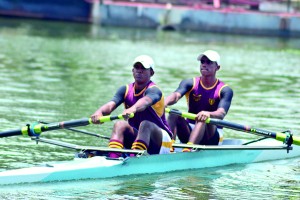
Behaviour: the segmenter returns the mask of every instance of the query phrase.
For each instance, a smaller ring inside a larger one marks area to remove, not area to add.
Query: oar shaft
[[[41,125],[41,130],[42,132],[47,131],[55,130],[60,129],[66,129],[71,127],[75,127],[84,126],[91,124],[92,122],[90,118],[85,118],[83,119],[73,120],[60,122],[56,123],[52,123],[45,125]]]
[[[287,134],[279,132],[275,132],[257,128],[253,128],[249,126],[235,123],[219,119],[209,118],[206,121],[206,123],[212,124],[240,131],[247,132],[262,136],[273,138],[279,141],[285,142],[287,137]],[[183,112],[176,110],[168,108],[166,108],[166,112],[168,112],[172,114],[174,114],[190,119],[195,120],[196,116],[196,114],[189,113],[187,112]],[[294,136],[293,137],[293,144],[300,145],[300,137]]]
[[[98,134],[91,132],[83,130],[81,130],[73,128],[65,128],[68,130],[81,133],[88,135],[89,135],[102,138],[105,139],[110,139],[110,137],[103,135]],[[41,121],[39,120],[40,123],[46,124],[50,124],[49,122]]]
[[[32,125],[34,126],[30,128],[30,130],[27,135],[31,136],[35,136],[35,134],[39,134],[43,132],[55,130],[62,129],[64,129],[72,127],[85,126],[91,124],[92,122],[90,118],[86,118],[82,119],[66,121],[59,122],[47,124],[42,124]]]
[[[1,132],[0,133],[0,137],[6,137],[18,135],[31,136],[36,136],[43,132],[54,130],[63,129],[74,127],[85,126],[93,123],[91,118],[85,118],[81,119],[66,121],[54,123],[47,124],[43,124],[29,125],[25,126],[20,129],[12,130]],[[124,117],[120,114],[121,115],[113,116],[104,116],[99,118],[99,122],[101,123],[110,121],[118,119],[124,119]],[[134,117],[133,113],[128,116],[130,118]]]
[[[6,137],[18,135],[31,136],[35,136],[35,134],[39,134],[43,132],[54,130],[62,129],[71,127],[84,126],[91,124],[92,122],[90,118],[83,118],[85,119],[73,120],[60,122],[56,123],[44,124],[38,124],[30,126],[30,125],[25,126],[20,129],[12,130],[11,130],[0,132],[0,137]]]
[[[276,132],[274,132],[266,130],[255,128],[249,127],[251,126],[243,125],[239,124],[223,120],[211,118],[207,119],[206,123],[213,124],[215,125],[240,131],[249,132],[253,133],[257,135],[262,135],[268,137],[276,138]]]
[[[206,120],[206,123],[208,123],[236,130],[246,132],[252,133],[256,135],[273,138],[279,141],[286,142],[286,138],[289,136],[285,133],[279,132],[275,132],[268,130],[258,128],[250,127],[252,126],[243,125],[218,119],[216,119],[210,118]],[[300,145],[300,137],[296,136],[292,136],[293,140],[293,144],[298,145]]]
[[[0,133],[0,137],[8,137],[18,135],[22,135],[22,133],[21,129],[15,129],[17,130],[12,130],[4,131]]]

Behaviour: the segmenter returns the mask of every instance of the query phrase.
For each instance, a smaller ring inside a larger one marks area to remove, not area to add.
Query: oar
[[[275,132],[252,127],[231,122],[219,119],[209,118],[206,121],[206,123],[212,124],[232,129],[245,132],[252,133],[257,135],[262,136],[273,138],[279,141],[281,141],[287,143],[298,145],[300,146],[300,137],[294,136],[293,136],[289,133]],[[196,116],[196,114],[186,112],[182,112],[174,109],[167,108],[164,110],[169,113],[178,115],[189,119],[195,120]]]
[[[33,125],[28,124],[20,129],[10,130],[2,132],[0,132],[0,137],[6,137],[18,135],[29,136],[37,136],[41,134],[43,132],[54,130],[70,128],[72,127],[85,126],[93,123],[91,118],[85,118],[81,119],[66,121],[48,124],[31,124]],[[99,120],[100,123],[106,122],[118,119],[124,119],[123,115],[121,113],[120,115],[112,116],[111,115],[107,116],[100,117]],[[129,115],[129,118],[131,118],[135,115],[133,113]]]
[[[65,128],[68,130],[81,133],[97,137],[105,139],[108,139],[109,141],[110,137],[98,134],[83,130],[79,130],[74,128]],[[46,124],[50,124],[49,122],[41,121],[39,119],[39,123]]]

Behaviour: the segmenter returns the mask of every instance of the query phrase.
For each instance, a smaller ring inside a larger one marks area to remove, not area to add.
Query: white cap
[[[216,62],[219,66],[220,64],[220,56],[216,51],[210,50],[208,50],[204,52],[198,56],[197,60],[200,61],[203,56],[205,56],[211,61]]]
[[[133,63],[133,65],[134,65],[139,62],[140,63],[147,69],[152,68],[154,72],[154,62],[152,58],[150,56],[146,55],[141,55],[137,57],[136,57]]]

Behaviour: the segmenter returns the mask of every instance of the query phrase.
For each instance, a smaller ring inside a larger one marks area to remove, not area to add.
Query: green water
[[[215,49],[221,53],[222,66],[217,76],[230,85],[234,91],[234,97],[230,111],[225,119],[235,122],[275,131],[292,130],[294,134],[300,136],[299,128],[300,70],[300,39],[292,39],[251,37],[216,34],[161,32],[153,30],[100,27],[83,24],[42,21],[8,19],[0,18],[0,113],[1,131],[20,128],[27,124],[40,120],[51,122],[89,117],[99,106],[111,99],[116,90],[119,86],[133,81],[131,73],[131,62],[137,55],[147,54],[153,57],[157,65],[154,80],[163,90],[166,95],[170,94],[177,86],[181,79],[193,77],[199,74],[199,65],[196,59],[199,53],[207,49]],[[288,160],[239,166],[230,166],[221,168],[152,175],[118,178],[107,180],[94,180],[44,184],[32,184],[0,188],[0,199],[211,199],[300,199],[300,158]],[[12,169],[30,166],[49,161],[70,160],[73,156],[73,151],[59,147],[43,144],[37,145],[28,138],[20,137],[0,138],[0,170]],[[88,145],[107,146],[106,140],[68,131],[53,131],[42,134],[44,137],[77,144]],[[109,136],[113,122],[109,122],[102,125],[91,125],[82,129]],[[257,136],[231,130],[226,130],[225,138],[257,138]],[[185,102],[183,98],[174,108],[186,110]],[[119,108],[114,114],[118,114],[123,110]]]

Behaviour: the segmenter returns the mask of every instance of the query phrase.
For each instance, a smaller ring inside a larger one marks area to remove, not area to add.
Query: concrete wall
[[[296,33],[298,32],[299,35],[300,29],[300,17],[291,17],[289,21],[290,21],[290,24],[289,24],[291,32]]]
[[[108,5],[103,5],[102,4],[100,14],[101,12],[101,24],[105,25],[122,26],[134,27],[149,28],[155,28],[159,26],[160,24],[159,20],[159,16],[163,11],[164,13],[164,9],[155,8],[139,7],[128,6]]]
[[[101,5],[99,1],[87,0],[29,0],[19,0],[15,1],[9,0],[0,0],[0,15],[60,20],[100,23],[103,25],[148,28],[157,28],[178,30],[183,31],[190,30],[194,31],[217,32],[222,32],[236,34],[243,34],[292,37],[300,37],[300,15],[276,14],[268,14],[260,12],[234,11],[221,9],[217,10],[210,10],[198,9],[185,6],[168,6],[161,4],[144,4],[125,2],[124,3],[109,1]]]
[[[101,22],[103,25],[124,26],[130,27],[155,28],[167,26],[171,26],[178,30],[185,31],[185,30],[213,32],[222,32],[238,34],[264,35],[277,36],[287,36],[300,37],[300,16],[284,16],[277,14],[272,14],[248,12],[228,12],[213,10],[203,10],[176,8],[169,10],[163,7],[151,7],[118,5],[101,5]]]

